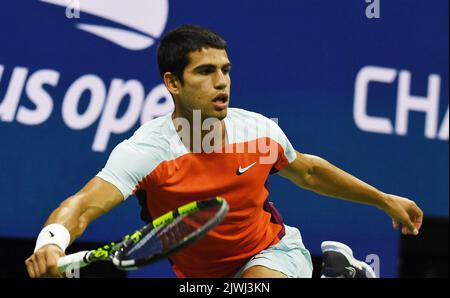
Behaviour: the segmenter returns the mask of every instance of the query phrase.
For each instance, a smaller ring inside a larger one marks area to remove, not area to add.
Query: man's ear
[[[180,91],[181,82],[180,81],[177,77],[177,76],[172,73],[168,72],[166,72],[163,77],[163,80],[165,85],[170,93],[174,95],[179,95]]]

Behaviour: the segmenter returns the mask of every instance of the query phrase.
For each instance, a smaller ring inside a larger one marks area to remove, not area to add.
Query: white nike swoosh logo
[[[237,171],[237,174],[240,175],[246,172],[247,171],[257,163],[255,162],[253,163],[248,166],[244,168],[240,168],[242,167],[240,165]]]

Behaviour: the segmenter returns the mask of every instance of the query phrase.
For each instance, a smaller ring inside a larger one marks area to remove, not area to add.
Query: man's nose
[[[221,90],[226,88],[228,85],[228,81],[227,77],[222,71],[218,71],[217,75],[215,76],[215,80],[214,85],[215,89]]]

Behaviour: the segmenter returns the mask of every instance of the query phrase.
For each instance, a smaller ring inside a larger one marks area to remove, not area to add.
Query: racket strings
[[[157,233],[157,229],[152,230],[147,234],[137,243],[128,250],[124,255],[125,259],[133,259],[143,257],[150,254],[156,254],[162,250],[161,244],[156,237],[153,236]]]
[[[163,227],[152,230],[147,234],[135,245],[126,253],[123,259],[138,259],[164,253],[185,240],[207,223],[217,212],[216,208],[212,208],[207,210],[202,210],[193,214],[182,216],[175,218],[173,222]]]
[[[157,233],[157,236],[160,240],[164,249],[168,250],[189,238],[195,233],[201,230],[201,228],[209,222],[214,216],[217,212],[218,207],[216,208],[212,208],[182,217],[180,221],[167,227],[167,229],[163,229]]]

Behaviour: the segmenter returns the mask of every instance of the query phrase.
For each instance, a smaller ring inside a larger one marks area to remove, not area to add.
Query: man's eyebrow
[[[225,64],[221,67],[224,68],[226,67],[231,68],[231,63],[230,62]]]
[[[203,64],[201,65],[200,65],[194,68],[193,71],[197,71],[207,69],[213,68],[214,70],[216,67],[216,65],[212,64]],[[228,63],[224,64],[221,68],[227,67],[231,67],[231,63]]]

